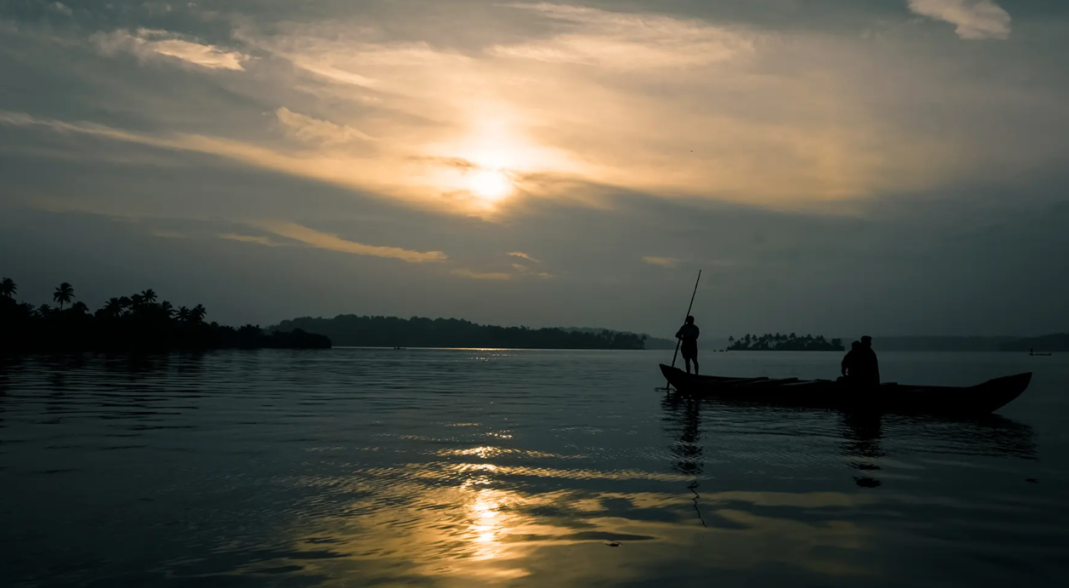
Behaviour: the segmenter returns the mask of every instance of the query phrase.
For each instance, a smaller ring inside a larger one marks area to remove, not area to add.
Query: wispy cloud
[[[534,263],[542,263],[533,257],[526,253],[520,252],[510,252],[506,255],[524,259]]]
[[[263,221],[255,223],[258,227],[280,236],[297,241],[316,248],[358,255],[397,259],[411,263],[442,262],[448,257],[440,251],[420,252],[397,247],[369,245],[347,240],[330,233],[322,232],[294,223],[280,221]]]
[[[642,261],[648,264],[671,268],[676,267],[679,263],[678,259],[668,257],[648,256],[643,256]]]
[[[55,12],[63,15],[69,17],[73,16],[73,12],[71,8],[61,2],[56,1],[48,5],[48,9]]]
[[[246,235],[240,234],[227,233],[225,234],[220,234],[219,238],[236,241],[257,244],[267,246],[278,246],[282,245],[273,241],[266,237]]]
[[[562,24],[565,31],[547,40],[518,44],[493,46],[489,51],[495,55],[544,61],[583,64],[626,70],[652,68],[700,66],[728,60],[753,50],[755,35],[727,28],[713,26],[703,21],[679,19],[661,15],[610,12],[586,7],[542,3],[538,4],[512,4],[513,8],[532,11]]]
[[[467,212],[457,207],[455,202],[443,197],[441,190],[428,189],[437,178],[421,177],[411,169],[405,169],[404,163],[390,162],[396,165],[385,165],[387,160],[356,157],[346,153],[314,151],[310,154],[269,148],[264,146],[224,138],[194,134],[176,134],[168,136],[149,135],[88,122],[73,122],[35,117],[26,113],[0,111],[0,124],[24,127],[37,127],[60,133],[74,133],[166,149],[172,149],[218,156],[248,165],[332,184],[346,188],[365,190],[377,196],[415,203],[432,203],[456,213]],[[407,162],[418,172],[418,163]]]
[[[480,272],[465,268],[453,269],[450,273],[456,276],[470,279],[496,281],[506,281],[515,277],[511,274],[502,272]]]
[[[52,119],[38,118],[23,112],[0,111],[0,124],[22,127],[41,127],[59,133],[73,133],[91,135],[116,140],[167,148],[168,147],[178,148],[176,144],[167,140],[125,131],[104,125],[86,122],[70,122]]]
[[[301,141],[318,143],[326,146],[347,143],[354,140],[374,141],[374,138],[359,130],[349,126],[336,124],[329,121],[317,119],[294,112],[285,107],[281,107],[276,110],[276,117],[288,135]]]
[[[908,0],[910,9],[917,14],[956,25],[956,33],[963,39],[977,40],[992,39],[1007,39],[1011,31],[1011,16],[992,0]]]
[[[554,275],[548,272],[534,270],[529,267],[516,263],[510,265],[517,273],[517,277],[549,279],[554,277]]]
[[[244,71],[243,63],[250,57],[238,51],[197,42],[167,31],[148,29],[139,29],[132,33],[127,30],[117,30],[109,33],[99,32],[93,35],[91,39],[103,54],[112,55],[121,52],[128,52],[143,60],[151,58],[166,57],[174,58],[201,68]]]
[[[291,27],[283,35],[264,35],[252,30],[238,30],[237,37],[279,57],[286,59],[299,68],[334,83],[377,91],[403,91],[408,84],[398,84],[398,72],[427,69],[438,75],[447,75],[461,67],[472,65],[475,61],[467,55],[437,48],[426,42],[370,42],[354,37],[351,25],[340,26],[336,23],[318,23]],[[367,37],[377,36],[371,31],[364,31]]]

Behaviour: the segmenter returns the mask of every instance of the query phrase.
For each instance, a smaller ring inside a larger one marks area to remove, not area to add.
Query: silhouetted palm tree
[[[74,314],[83,316],[88,315],[89,309],[87,305],[83,302],[79,301],[79,302],[73,304],[69,312]]]
[[[53,295],[53,299],[59,306],[60,310],[62,310],[64,304],[70,304],[72,299],[75,298],[73,287],[69,283],[65,282],[58,286]]]
[[[161,315],[169,319],[173,317],[175,310],[174,312],[173,306],[170,302],[165,300],[159,304]]]
[[[0,296],[7,298],[12,298],[17,292],[17,285],[11,278],[5,277],[0,282]]]
[[[178,320],[184,323],[189,321],[191,314],[191,310],[184,306],[180,306],[178,310],[176,316]]]
[[[52,313],[52,309],[46,304],[42,304],[36,309],[36,313],[38,317],[44,318],[48,317]]]
[[[116,318],[122,316],[126,306],[120,298],[112,297],[105,304],[102,310],[104,315],[111,318]]]
[[[153,304],[157,300],[157,296],[153,289],[146,289],[141,294],[141,298],[145,304]]]
[[[198,324],[202,322],[206,315],[206,309],[201,304],[197,304],[190,312],[190,321],[194,324]]]

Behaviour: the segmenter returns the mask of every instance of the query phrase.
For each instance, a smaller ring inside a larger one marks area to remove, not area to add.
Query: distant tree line
[[[17,285],[12,279],[4,277],[0,283],[0,324],[3,328],[0,338],[0,351],[10,352],[33,351],[90,351],[249,348],[330,348],[329,338],[300,331],[267,333],[254,324],[236,328],[205,321],[207,310],[199,304],[191,308],[183,306],[176,308],[166,300],[158,300],[157,294],[150,289],[128,296],[111,298],[99,309],[92,313],[84,302],[74,302],[76,296],[72,286],[64,281],[53,293],[54,306],[44,304],[37,306],[15,300]]]
[[[727,350],[732,351],[750,350],[763,351],[840,351],[845,350],[841,338],[834,338],[827,341],[823,335],[814,337],[810,335],[799,336],[794,333],[787,335],[778,333],[774,334],[755,335],[747,334],[740,338],[729,337]]]
[[[415,317],[409,319],[379,316],[359,316],[350,314],[327,318],[304,317],[283,321],[275,328],[283,330],[299,329],[328,336],[336,345],[378,347],[457,347],[492,348],[644,350],[645,335],[604,330],[599,331],[569,330],[557,328],[532,329],[525,327],[505,327],[476,324],[465,320]]]
[[[633,335],[644,339],[644,345],[643,349],[647,350],[660,349],[674,349],[677,342],[674,338],[672,339],[657,338],[645,333],[636,333],[629,331],[619,331],[611,329],[583,327],[560,327],[561,330],[568,332],[579,332],[596,334],[605,333],[617,333]]]

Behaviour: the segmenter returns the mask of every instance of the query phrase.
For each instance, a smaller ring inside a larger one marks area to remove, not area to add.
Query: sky
[[[0,273],[18,282],[20,297],[40,305],[63,280],[94,309],[109,297],[151,288],[176,305],[205,304],[211,321],[268,325],[290,317],[353,314],[450,317],[503,325],[604,327],[667,335],[681,322],[698,269],[704,271],[692,312],[706,333],[807,332],[840,335],[1030,335],[1069,329],[1069,67],[1069,4],[1061,0],[623,0],[569,4],[459,0],[217,0],[212,2],[0,0]]]

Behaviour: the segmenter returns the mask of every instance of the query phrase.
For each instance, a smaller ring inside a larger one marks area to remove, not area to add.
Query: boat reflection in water
[[[1034,430],[1029,426],[995,414],[964,418],[858,413],[813,409],[782,408],[735,403],[719,399],[670,394],[662,401],[665,429],[675,440],[671,448],[673,469],[683,475],[701,476],[704,471],[703,429],[708,442],[715,442],[718,437],[751,436],[760,430],[767,430],[769,422],[780,422],[774,434],[797,437],[799,441],[797,460],[806,461],[805,444],[813,441],[808,436],[825,437],[829,431],[818,429],[832,418],[837,420],[834,430],[840,439],[840,452],[850,467],[863,473],[853,477],[860,487],[874,487],[882,485],[876,473],[881,470],[880,462],[886,460],[901,464],[900,460],[912,456],[936,456],[1009,457],[1035,461],[1037,453]],[[890,453],[884,448],[885,441],[893,443],[894,448]],[[753,432],[743,431],[752,424]],[[703,412],[708,423],[703,427]]]

